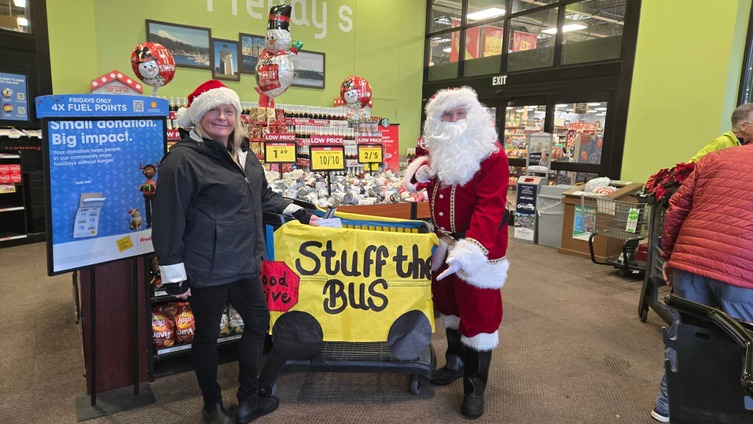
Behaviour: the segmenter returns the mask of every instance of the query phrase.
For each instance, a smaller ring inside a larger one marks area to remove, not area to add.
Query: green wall
[[[292,87],[276,99],[277,103],[329,106],[339,95],[340,85],[345,78],[355,74],[368,79],[373,91],[373,115],[384,116],[399,124],[401,152],[414,145],[420,131],[420,116],[426,0],[294,0],[286,2],[293,5],[292,39],[304,41],[303,50],[326,52],[325,89]],[[130,64],[130,54],[136,45],[146,40],[145,19],[212,28],[212,37],[237,40],[238,32],[265,35],[269,6],[281,1],[249,0],[76,0],[75,11],[68,0],[47,0],[47,8],[54,93],[88,93],[90,80],[114,69],[134,77]],[[179,67],[172,82],[158,90],[160,96],[184,97],[200,84],[211,77],[211,71]],[[241,74],[241,82],[225,81],[226,85],[238,92],[242,101],[256,101],[258,96],[253,89],[256,84],[254,75]],[[151,94],[151,87],[146,87],[145,94]],[[250,12],[262,16],[253,18]]]
[[[736,104],[751,0],[729,0],[710,2],[703,0],[643,0],[642,5],[627,127],[621,179],[642,182],[661,168],[670,167],[679,162],[685,162],[709,141],[730,128],[729,117]]]

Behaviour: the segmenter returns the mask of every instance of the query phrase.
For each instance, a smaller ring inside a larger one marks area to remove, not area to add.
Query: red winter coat
[[[666,213],[662,237],[663,257],[669,260],[669,267],[715,279],[733,285],[746,288],[753,288],[753,143],[739,147],[734,147],[710,153],[700,160],[693,171],[670,200],[670,206]]]

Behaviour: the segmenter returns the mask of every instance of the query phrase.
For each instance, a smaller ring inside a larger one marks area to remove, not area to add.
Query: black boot
[[[205,423],[210,424],[231,424],[234,422],[232,418],[225,410],[221,401],[216,403],[206,404],[205,403],[202,413],[203,418]]]
[[[457,329],[446,329],[446,334],[448,343],[448,347],[445,356],[447,365],[435,371],[433,378],[430,380],[433,385],[441,386],[449,384],[463,376],[463,359],[465,348],[461,341],[461,336]]]
[[[236,412],[235,420],[236,424],[247,424],[255,419],[268,414],[277,409],[279,405],[279,400],[277,397],[273,396],[262,398],[257,395],[248,400],[239,401],[238,408]]]
[[[479,418],[484,412],[484,393],[488,378],[488,375],[492,351],[477,351],[470,348],[465,348],[465,362],[463,379],[464,387],[464,396],[461,411],[464,416],[471,418]]]

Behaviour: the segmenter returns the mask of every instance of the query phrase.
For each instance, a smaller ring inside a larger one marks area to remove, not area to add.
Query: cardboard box
[[[590,232],[597,229],[599,224],[599,215],[597,207],[597,198],[603,198],[613,199],[615,202],[638,203],[638,200],[630,195],[642,189],[643,184],[630,182],[613,181],[611,184],[620,188],[607,195],[596,195],[592,193],[583,192],[584,185],[580,184],[564,193],[563,203],[565,204],[560,252],[590,259],[589,236]],[[597,261],[601,262],[609,258],[616,258],[622,251],[624,240],[602,236],[598,236],[593,238],[594,255]]]

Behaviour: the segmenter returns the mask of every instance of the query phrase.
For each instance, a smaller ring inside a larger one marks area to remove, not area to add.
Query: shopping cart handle
[[[712,322],[721,330],[734,340],[741,348],[745,349],[745,356],[741,378],[741,384],[744,390],[749,396],[753,396],[753,334],[749,331],[739,322],[720,310],[704,305],[670,294],[664,298],[667,305],[683,313],[689,314]]]

